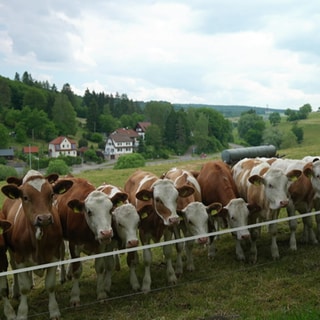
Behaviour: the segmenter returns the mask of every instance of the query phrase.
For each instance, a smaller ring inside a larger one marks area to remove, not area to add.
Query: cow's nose
[[[180,218],[178,217],[171,217],[173,218],[169,218],[169,224],[172,225],[178,225],[180,222]]]
[[[35,225],[38,226],[44,226],[48,225],[53,224],[53,218],[51,214],[44,214],[40,215],[37,215],[35,222]]]
[[[208,242],[208,237],[202,237],[200,238],[199,238],[197,242],[200,244],[207,244]]]
[[[137,247],[139,242],[137,239],[132,239],[134,240],[129,240],[127,243],[127,248]]]
[[[280,202],[280,207],[283,207],[281,208],[286,207],[287,207],[289,202],[288,200],[283,200],[281,201]]]
[[[111,229],[109,230],[101,230],[100,233],[102,239],[108,239],[112,238],[113,234],[113,230]]]

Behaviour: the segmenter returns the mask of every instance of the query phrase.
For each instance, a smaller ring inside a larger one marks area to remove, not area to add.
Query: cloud
[[[33,0],[24,3],[13,1],[0,3],[0,58],[3,62],[2,75],[13,78],[15,72],[29,71],[36,80],[46,77],[60,88],[66,83],[70,84],[76,93],[82,94],[88,88],[97,92],[116,93],[126,93],[132,100],[164,100],[176,103],[232,104],[264,106],[268,104],[272,108],[298,108],[308,102],[316,109],[320,106],[318,91],[319,57],[319,18],[317,1],[311,0],[307,3],[285,0],[256,1],[246,0],[239,2],[228,0],[151,1],[143,0],[133,4],[129,0],[83,2],[76,0],[65,1]]]

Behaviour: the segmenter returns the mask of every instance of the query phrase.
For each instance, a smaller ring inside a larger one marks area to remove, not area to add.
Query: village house
[[[64,136],[60,136],[50,142],[49,143],[49,154],[48,152],[49,157],[56,158],[60,156],[67,156],[76,157],[77,155],[77,150],[76,143],[75,141]]]
[[[139,134],[135,130],[131,129],[120,128],[115,131],[108,136],[105,148],[105,156],[107,160],[118,159],[122,155],[133,153],[137,148],[139,144]]]
[[[151,122],[138,122],[135,128],[135,130],[139,135],[140,136],[141,136],[144,141],[145,138],[145,134],[146,130],[151,124]]]

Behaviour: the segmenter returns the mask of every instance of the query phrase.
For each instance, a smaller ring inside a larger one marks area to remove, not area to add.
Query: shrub
[[[137,153],[132,153],[134,154],[125,155],[121,156],[117,161],[117,162],[114,167],[114,169],[134,168],[142,167],[145,166],[145,160],[142,155]]]
[[[71,172],[70,171],[70,170],[66,163],[63,160],[59,159],[54,159],[56,160],[51,160],[47,169],[46,174],[50,174],[55,173],[61,175],[65,175]]]
[[[17,177],[18,175],[18,174],[15,168],[8,166],[0,164],[0,181],[5,181],[8,177],[13,176]]]

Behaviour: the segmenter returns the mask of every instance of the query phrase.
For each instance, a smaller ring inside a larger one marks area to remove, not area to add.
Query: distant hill
[[[265,107],[250,106],[236,105],[219,105],[197,104],[173,104],[174,108],[177,109],[183,108],[186,109],[191,107],[194,108],[212,108],[223,114],[224,116],[228,118],[234,117],[238,117],[242,114],[240,113],[246,112],[250,110],[255,110],[257,114],[263,115],[268,114],[273,112],[284,113],[286,109],[272,109]]]

